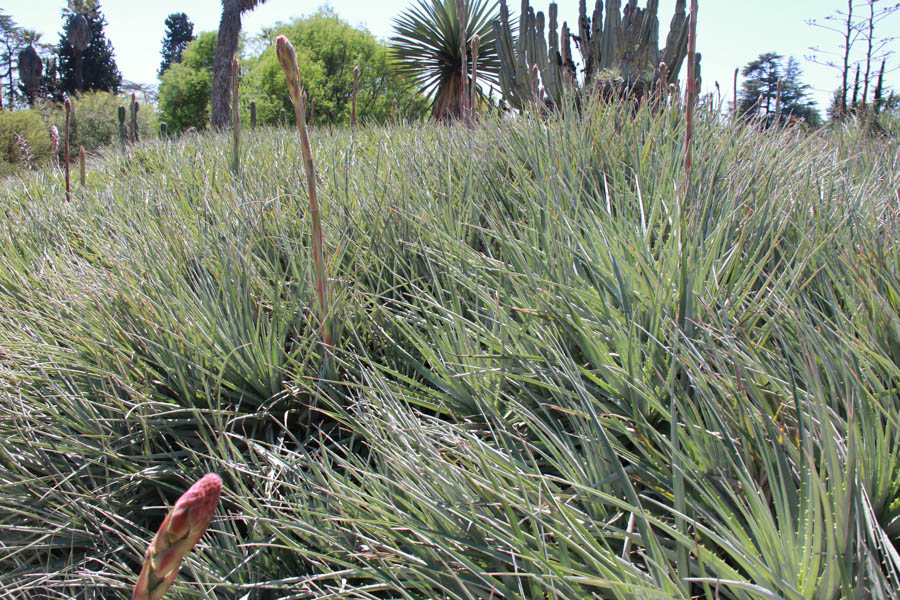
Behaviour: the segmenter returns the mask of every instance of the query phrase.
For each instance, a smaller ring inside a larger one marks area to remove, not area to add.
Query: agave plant
[[[433,98],[431,115],[434,120],[442,121],[463,117],[463,86],[462,71],[470,72],[472,53],[470,47],[472,38],[476,35],[480,37],[479,60],[479,80],[487,84],[498,84],[500,63],[497,56],[492,24],[498,17],[498,4],[496,0],[470,0],[464,3],[465,15],[459,20],[456,0],[417,0],[417,2],[394,20],[395,35],[391,39],[394,54],[399,62],[399,70],[410,77],[420,88],[420,92]],[[460,40],[461,22],[465,22],[466,56],[466,68],[463,70],[463,58]]]

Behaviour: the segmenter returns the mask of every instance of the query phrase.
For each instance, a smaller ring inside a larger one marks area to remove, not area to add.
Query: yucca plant
[[[391,39],[392,50],[399,63],[399,70],[410,77],[420,88],[420,92],[432,97],[431,118],[438,121],[463,118],[466,100],[463,95],[465,87],[461,74],[470,72],[472,53],[470,49],[472,37],[477,34],[480,40],[478,73],[485,83],[497,85],[500,65],[497,55],[492,23],[498,16],[498,0],[471,0],[464,2],[465,14],[459,19],[457,0],[417,0],[416,4],[394,19],[394,35]],[[466,64],[463,65],[461,34],[467,42]],[[461,28],[460,23],[464,23],[465,31]]]

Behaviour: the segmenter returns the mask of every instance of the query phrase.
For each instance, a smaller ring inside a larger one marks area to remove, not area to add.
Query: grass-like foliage
[[[88,162],[87,188],[66,204],[60,174],[41,170],[0,184],[0,499],[0,596],[33,598],[128,598],[152,534],[186,485],[213,470],[225,483],[220,509],[198,547],[189,554],[167,598],[398,598],[494,599],[673,598],[892,598],[900,587],[900,254],[898,239],[900,156],[897,139],[852,126],[811,134],[727,125],[709,110],[696,115],[691,193],[682,194],[684,118],[674,109],[656,115],[607,103],[541,123],[527,118],[485,122],[474,129],[427,124],[317,131],[312,148],[318,172],[334,349],[324,370],[301,153],[293,130],[246,130],[241,173],[231,173],[228,133],[149,143]]]

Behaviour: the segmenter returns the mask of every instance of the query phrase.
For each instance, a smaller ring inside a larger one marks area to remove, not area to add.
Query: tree
[[[420,118],[427,111],[427,100],[417,95],[414,87],[396,72],[387,47],[367,31],[355,28],[343,21],[331,9],[322,9],[311,15],[264,31],[255,47],[260,48],[259,54],[245,59],[240,97],[244,109],[252,101],[256,102],[258,123],[277,124],[293,112],[273,42],[278,35],[287,35],[298,54],[301,80],[309,98],[315,101],[315,122],[321,124],[344,124],[349,122],[354,66],[360,66],[357,109],[359,118],[384,121],[391,117],[394,98],[404,117]],[[216,32],[204,32],[186,47],[181,63],[172,65],[163,75],[159,90],[160,118],[168,123],[170,132],[179,132],[189,127],[202,128],[209,124],[210,96],[217,42]]]
[[[181,62],[182,54],[187,44],[194,39],[193,32],[194,24],[191,22],[186,14],[182,13],[172,13],[166,18],[165,23],[167,28],[165,36],[162,42],[163,46],[161,51],[162,59],[158,73],[160,78],[164,73],[172,64]]]
[[[12,109],[23,100],[17,75],[19,70],[18,55],[28,46],[36,42],[40,35],[34,32],[19,27],[11,16],[0,10],[0,80],[3,84],[7,99],[6,104],[7,108]]]
[[[21,29],[12,18],[0,8],[0,82],[5,83],[5,91],[9,94],[7,107],[10,109],[14,108],[16,101],[16,87],[14,83],[14,74],[18,67],[17,62],[17,55],[24,48],[21,39]]]
[[[792,118],[801,119],[813,125],[817,125],[820,119],[814,103],[809,97],[810,86],[801,82],[802,73],[798,63],[793,57],[789,57],[786,66],[782,65],[783,56],[769,51],[746,65],[741,72],[744,78],[739,96],[738,106],[739,113],[745,116],[765,117],[769,122],[774,119],[779,107],[782,122],[786,122]],[[779,98],[779,81],[781,90]],[[780,102],[780,107],[775,106]]]
[[[341,19],[331,9],[321,9],[314,14],[265,32],[264,36],[270,41],[283,34],[290,40],[298,55],[301,81],[311,101],[315,101],[315,122],[322,124],[345,124],[350,122],[354,67],[360,66],[356,112],[359,118],[385,121],[391,117],[394,99],[406,117],[419,117],[425,114],[428,100],[417,96],[416,89],[403,77],[397,73],[387,47],[367,31],[355,28]],[[274,46],[270,45],[257,59],[249,61],[242,97],[256,102],[259,122],[276,123],[282,119],[282,114],[292,114],[292,108]]]
[[[253,9],[267,0],[222,0],[223,9],[218,32],[213,74],[211,98],[211,127],[218,129],[230,126],[231,118],[230,98],[231,94],[231,84],[230,65],[237,49],[241,27],[241,15]]]
[[[113,49],[104,32],[106,21],[100,10],[100,4],[91,0],[70,0],[70,6],[63,11],[65,26],[57,47],[57,52],[59,59],[58,69],[62,91],[69,93],[90,89],[117,93],[122,81],[122,77],[115,62]],[[76,47],[72,44],[67,33],[71,25],[80,15],[87,21],[90,32],[90,40],[81,54],[82,72],[81,85],[79,85]]]
[[[839,34],[841,38],[840,48],[840,62],[827,58],[828,52],[819,47],[810,48],[814,53],[809,59],[820,64],[837,69],[841,74],[841,84],[838,97],[838,109],[834,114],[839,117],[848,114],[848,103],[849,77],[851,69],[864,65],[864,72],[862,84],[863,94],[859,103],[865,108],[869,89],[873,76],[872,65],[884,60],[893,52],[885,50],[896,38],[892,36],[880,38],[875,35],[875,26],[887,17],[900,9],[900,3],[889,0],[887,5],[881,4],[886,0],[847,0],[847,10],[839,10],[819,21],[814,19],[807,21],[807,24]],[[853,46],[860,40],[865,41],[865,53],[861,58],[851,59]]]
[[[161,120],[166,122],[171,133],[177,133],[191,127],[203,130],[209,122],[209,108],[217,34],[213,32],[203,32],[186,46],[182,54],[182,62],[174,63],[162,74],[158,99]]]
[[[393,20],[395,34],[391,39],[393,51],[400,63],[399,71],[417,84],[422,92],[432,98],[432,119],[441,121],[462,116],[463,62],[462,45],[460,41],[460,20],[457,15],[457,4],[455,0],[418,0],[418,3]],[[481,39],[478,62],[478,76],[480,81],[497,84],[500,68],[495,46],[493,21],[499,18],[497,0],[469,0],[465,5],[465,35],[468,45],[473,35],[478,34]],[[471,52],[467,46],[467,58],[466,72],[470,71]]]

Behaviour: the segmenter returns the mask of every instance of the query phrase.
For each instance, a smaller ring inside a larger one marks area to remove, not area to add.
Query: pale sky
[[[846,0],[699,0],[698,50],[702,53],[703,89],[710,92],[717,80],[726,98],[731,98],[733,72],[762,53],[771,51],[800,60],[804,82],[812,85],[819,110],[823,115],[832,91],[840,86],[839,71],[817,65],[803,59],[810,53],[809,47],[817,45],[834,52],[833,59],[838,60],[840,36],[805,24],[808,18],[821,19],[839,9],[846,9]],[[165,31],[164,20],[172,12],[186,12],[195,25],[195,32],[217,29],[221,11],[220,0],[101,0],[101,8],[108,21],[106,33],[114,48],[117,63],[125,79],[141,83],[158,84],[156,74],[161,59],[160,50]],[[392,33],[392,19],[412,4],[414,0],[331,0],[330,4],[340,16],[354,25],[363,25],[377,36],[387,39]],[[21,26],[44,33],[42,41],[57,43],[62,25],[61,12],[66,0],[4,0],[4,8]],[[242,30],[249,34],[256,34],[264,27],[310,13],[324,3],[320,0],[269,0],[244,17]],[[567,20],[572,30],[577,30],[577,0],[560,0],[560,20]],[[676,0],[660,0],[661,45],[664,41]],[[900,34],[900,12],[879,24],[875,34],[884,37]],[[886,84],[900,92],[900,69],[886,76]],[[546,10],[549,0],[531,0],[536,10]],[[520,0],[507,0],[512,12],[519,10]],[[899,53],[889,58],[888,67],[900,64]],[[891,49],[900,50],[900,42],[894,41]],[[647,0],[641,0],[638,5],[645,6]]]

